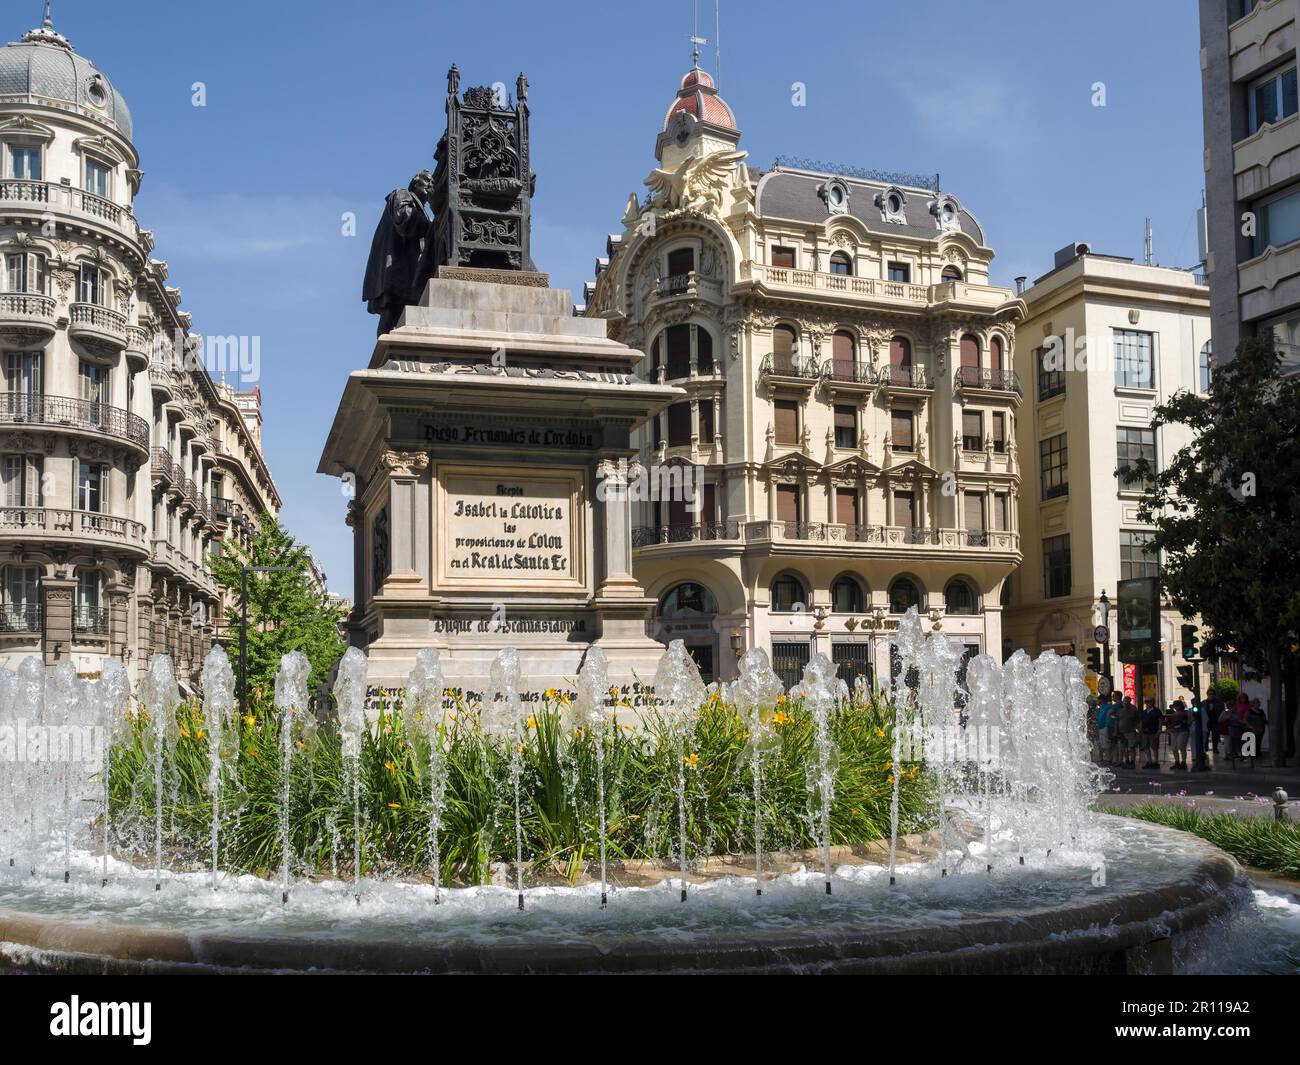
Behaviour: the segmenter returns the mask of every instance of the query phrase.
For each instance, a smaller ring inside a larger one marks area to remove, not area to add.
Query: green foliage
[[[548,698],[531,722],[521,756],[525,858],[574,879],[598,854],[597,755],[594,734],[564,729],[567,704]],[[510,747],[479,732],[476,712],[459,707],[438,735],[446,770],[446,799],[439,842],[443,881],[469,883],[485,880],[490,864],[514,859]],[[364,735],[361,759],[361,844],[363,872],[401,875],[426,873],[430,858],[428,740],[406,733],[399,715],[383,714]],[[616,720],[606,731],[604,766],[610,859],[669,858],[677,854],[677,742],[667,724],[653,714],[638,728]],[[734,709],[714,699],[704,706],[686,753],[689,856],[752,852],[752,786],[745,727]],[[221,866],[233,872],[272,873],[280,863],[279,807],[283,781],[277,718],[268,704],[239,722],[238,757],[223,764]],[[892,709],[867,702],[845,706],[831,721],[839,755],[831,825],[833,843],[862,843],[888,836],[891,792]],[[296,868],[309,872],[351,869],[354,837],[351,792],[345,782],[338,734],[325,727],[310,748],[297,746],[291,772],[291,840]],[[816,761],[812,717],[797,704],[785,704],[774,719],[781,745],[764,759],[763,830],[765,850],[816,846],[818,817],[810,782]],[[167,761],[164,803],[168,854],[181,863],[201,867],[206,861],[213,801],[208,791],[208,745],[196,708],[180,708],[180,739]],[[148,852],[153,830],[153,776],[147,748],[147,712],[132,716],[125,740],[110,753],[110,801],[117,846]],[[921,826],[931,786],[917,763],[905,763],[900,781],[900,832]]]
[[[1230,854],[1243,863],[1291,878],[1300,878],[1300,826],[1291,821],[1277,822],[1271,816],[1241,817],[1230,814],[1205,814],[1190,805],[1170,803],[1164,805],[1152,804],[1126,808],[1106,808],[1108,812],[1165,825],[1195,834]]]
[[[236,651],[241,621],[240,609],[241,567],[288,567],[289,571],[248,575],[247,675],[250,692],[260,687],[270,691],[282,656],[293,650],[302,652],[311,662],[310,691],[325,681],[346,647],[338,632],[339,609],[325,605],[309,580],[311,561],[307,547],[298,544],[273,516],[264,514],[247,551],[230,540],[226,555],[211,555],[210,567],[216,581],[234,594],[227,612],[228,631],[232,634],[232,660]]]
[[[1217,682],[1209,686],[1207,694],[1211,692],[1217,695],[1221,702],[1228,706],[1234,705],[1241,691],[1240,685],[1233,678],[1220,678]]]

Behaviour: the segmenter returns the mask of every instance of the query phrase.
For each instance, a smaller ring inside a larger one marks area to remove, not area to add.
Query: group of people
[[[1095,759],[1102,764],[1133,769],[1157,770],[1161,768],[1160,743],[1162,733],[1167,733],[1172,771],[1189,771],[1188,754],[1196,718],[1201,720],[1200,738],[1203,754],[1213,753],[1217,761],[1222,739],[1228,758],[1256,757],[1260,754],[1267,725],[1267,716],[1257,699],[1249,699],[1242,693],[1230,707],[1212,693],[1203,703],[1199,697],[1193,697],[1190,706],[1181,698],[1174,700],[1167,710],[1162,711],[1154,699],[1146,699],[1140,708],[1130,696],[1109,698],[1091,707],[1089,714],[1089,735]],[[1246,744],[1247,734],[1253,736],[1253,743]],[[1209,768],[1202,758],[1199,767]]]

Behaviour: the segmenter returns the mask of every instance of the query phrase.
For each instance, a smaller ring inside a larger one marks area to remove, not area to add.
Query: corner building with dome
[[[191,687],[207,649],[220,632],[223,598],[204,561],[232,539],[249,540],[256,515],[279,510],[280,500],[260,448],[260,393],[235,391],[213,379],[165,262],[153,257],[154,237],[138,221],[132,205],[143,179],[126,101],[103,73],[78,53],[47,17],[43,26],[0,49],[0,372],[0,664],[12,667],[31,654],[51,665],[70,660],[82,674],[96,674],[106,656],[119,657],[136,676],[155,651],[172,655],[182,687]]]
[[[738,653],[753,645],[767,649],[787,686],[797,681],[810,655],[821,651],[838,664],[841,678],[889,682],[892,670],[887,639],[911,605],[974,653],[1003,654],[1002,613],[1009,576],[1021,560],[1016,513],[1020,471],[1014,430],[1023,395],[1012,368],[1016,326],[1026,311],[1013,291],[988,284],[992,250],[975,216],[934,177],[867,171],[785,159],[761,170],[745,158],[735,116],[698,63],[682,79],[657,138],[647,195],[629,195],[620,232],[610,236],[580,312],[607,320],[610,336],[646,352],[638,373],[687,392],[641,431],[638,443],[649,499],[634,501],[634,573],[657,603],[651,625],[658,640],[683,639],[708,678],[733,679]],[[700,485],[688,500],[682,484]]]

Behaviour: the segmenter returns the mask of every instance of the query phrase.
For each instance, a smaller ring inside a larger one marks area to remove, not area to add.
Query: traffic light
[[[1181,657],[1186,660],[1193,660],[1197,658],[1198,650],[1196,642],[1196,636],[1198,632],[1198,626],[1184,623],[1181,627]]]
[[[1095,674],[1101,674],[1101,652],[1099,647],[1089,647],[1086,652],[1087,668]]]
[[[1182,687],[1189,690],[1193,690],[1194,686],[1194,675],[1192,666],[1178,666],[1176,670],[1179,684]]]

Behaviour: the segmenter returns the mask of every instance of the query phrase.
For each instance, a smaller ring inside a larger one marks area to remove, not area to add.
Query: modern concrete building
[[[1300,369],[1300,117],[1297,113],[1296,31],[1300,0],[1200,0],[1208,252],[1206,264],[1211,290],[1213,349],[1219,358],[1230,358],[1241,338],[1271,330],[1289,368]]]
[[[734,114],[698,65],[686,73],[658,131],[649,198],[629,197],[620,233],[611,236],[582,310],[607,322],[611,337],[648,352],[637,374],[687,391],[636,437],[651,497],[635,502],[634,573],[656,602],[651,632],[661,641],[683,638],[708,677],[732,678],[742,648],[765,647],[788,685],[813,652],[827,653],[850,682],[860,675],[890,676],[886,637],[908,606],[918,606],[974,651],[1001,651],[1003,584],[1020,559],[1016,498],[1020,478],[1014,427],[1023,398],[1011,364],[1023,303],[1009,290],[989,284],[990,246],[978,220],[935,179],[782,159],[765,171],[745,164]]]
[[[0,346],[5,389],[0,395],[0,470],[5,492],[0,518],[0,662],[11,667],[27,655],[43,654],[47,663],[71,660],[81,672],[95,672],[106,655],[123,658],[134,673],[155,649],[173,655],[182,684],[190,683],[216,631],[222,598],[203,561],[236,527],[232,497],[252,515],[280,504],[258,446],[231,394],[212,382],[178,290],[169,285],[166,263],[153,258],[154,236],[139,224],[132,204],[143,180],[127,104],[104,74],[77,53],[48,20],[0,52],[0,251]]]
[[[1207,391],[1210,378],[1210,294],[1193,272],[1138,264],[1127,258],[1093,254],[1081,243],[1057,253],[1055,267],[1022,293],[1028,313],[1020,328],[1015,365],[1026,392],[1025,408],[1017,420],[1017,439],[1026,479],[1020,497],[1019,524],[1025,561],[1013,576],[1004,625],[1009,648],[1022,648],[1036,655],[1047,648],[1085,660],[1098,619],[1095,606],[1104,591],[1114,605],[1118,580],[1157,575],[1160,560],[1144,550],[1152,529],[1137,519],[1141,486],[1120,483],[1117,469],[1144,454],[1156,465],[1191,442],[1191,431],[1179,425],[1151,429],[1153,408],[1180,390]],[[1166,602],[1161,611],[1161,660],[1146,691],[1166,704],[1177,695],[1191,696],[1178,685],[1175,667],[1180,645],[1179,626],[1186,620]],[[1118,657],[1112,615],[1112,671],[1118,689],[1126,674]],[[1143,694],[1143,677],[1130,670],[1132,694]]]

